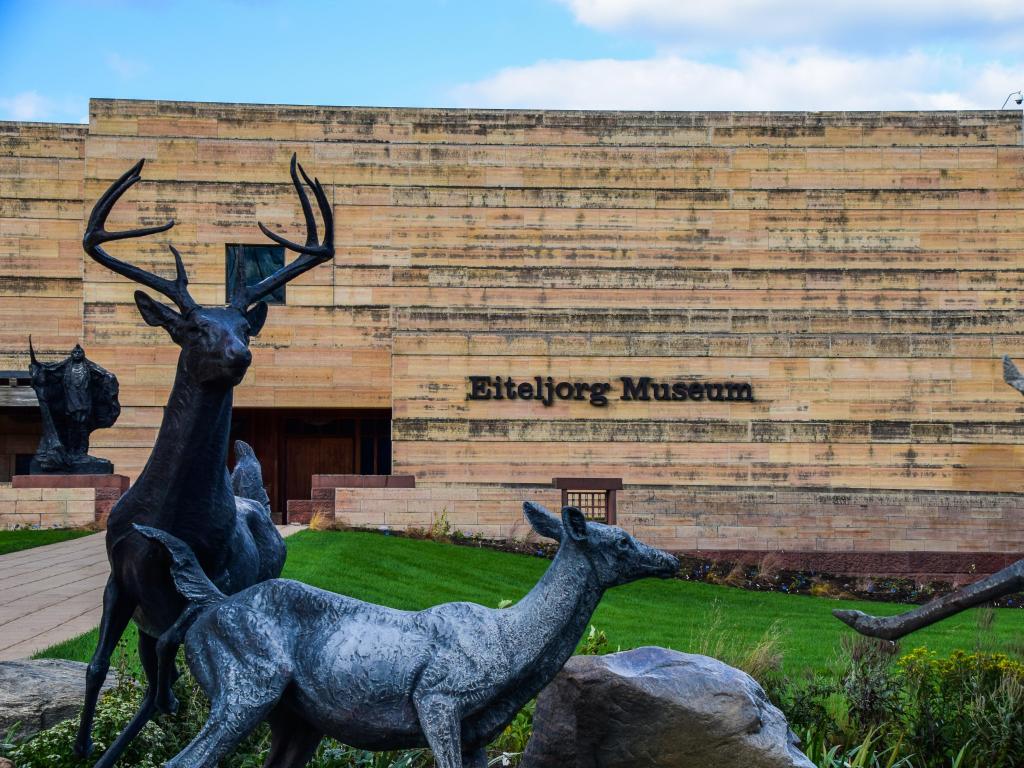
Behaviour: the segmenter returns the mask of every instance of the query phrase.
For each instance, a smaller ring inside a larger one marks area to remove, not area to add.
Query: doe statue
[[[111,474],[114,468],[109,460],[88,455],[90,433],[97,429],[112,427],[120,413],[118,380],[112,373],[86,358],[83,348],[77,344],[65,360],[52,363],[39,362],[29,337],[31,383],[39,403],[42,420],[42,434],[38,448],[30,466],[30,474]]]
[[[108,519],[106,545],[111,571],[104,593],[98,644],[88,668],[85,704],[75,745],[76,755],[85,756],[92,750],[91,729],[99,690],[108,672],[111,654],[131,619],[139,626],[139,657],[149,685],[137,714],[97,763],[98,768],[108,768],[155,712],[173,712],[177,705],[172,692],[177,645],[161,639],[187,605],[172,582],[163,546],[138,533],[132,524],[143,523],[169,532],[188,545],[203,573],[222,593],[231,594],[281,574],[285,556],[284,542],[273,523],[258,461],[246,444],[237,444],[238,463],[231,478],[226,469],[234,387],[242,381],[252,360],[249,341],[262,330],[269,307],[261,299],[289,281],[333,257],[333,218],[330,204],[319,180],[310,180],[293,155],[290,174],[306,221],[306,244],[294,244],[259,224],[266,236],[300,256],[254,285],[239,285],[227,306],[201,306],[191,297],[181,255],[171,245],[177,276],[169,280],[113,257],[103,247],[107,242],[156,234],[170,229],[175,223],[114,233],[105,229],[107,218],[118,199],[141,179],[142,160],[114,182],[93,207],[82,242],[86,253],[99,264],[171,299],[174,309],[137,290],[133,298],[146,323],[163,328],[180,348],[175,379],[150,458],[136,481],[115,505]],[[318,240],[317,225],[299,173],[313,192],[325,226],[323,241]]]
[[[876,617],[856,610],[834,609],[832,614],[863,635],[890,640],[896,640],[908,634],[968,609],[1017,592],[1024,591],[1024,560],[1020,560],[998,572],[954,592],[931,601],[913,610],[890,617]],[[1003,379],[1009,385],[1024,395],[1024,376],[1008,356],[1003,356]]]
[[[450,603],[415,612],[387,608],[284,579],[268,580],[228,597],[209,580],[188,545],[164,531],[138,526],[140,533],[168,547],[175,584],[189,605],[166,642],[184,641],[188,665],[211,701],[210,717],[192,742],[165,766],[169,768],[213,768],[265,719],[273,733],[267,767],[298,768],[307,764],[325,734],[360,749],[383,750],[430,746],[438,768],[485,768],[487,746],[559,671],[575,649],[605,590],[646,577],[671,577],[679,568],[674,556],[641,543],[619,528],[587,521],[578,508],[566,507],[558,518],[536,504],[525,503],[524,514],[536,532],[561,544],[545,575],[523,599],[509,608],[496,610],[470,603]]]

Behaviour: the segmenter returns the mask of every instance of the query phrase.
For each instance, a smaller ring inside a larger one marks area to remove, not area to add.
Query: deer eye
[[[625,538],[621,538],[616,541],[616,546],[619,550],[624,552],[630,550],[632,547],[632,543],[630,539]]]

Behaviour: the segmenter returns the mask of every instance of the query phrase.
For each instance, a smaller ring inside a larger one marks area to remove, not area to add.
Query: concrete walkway
[[[102,595],[109,572],[104,542],[106,534],[98,533],[77,539],[16,552],[0,556],[0,661],[27,657],[59,642],[73,638],[99,625],[102,609]],[[279,526],[282,535],[286,537],[304,527],[299,525]]]

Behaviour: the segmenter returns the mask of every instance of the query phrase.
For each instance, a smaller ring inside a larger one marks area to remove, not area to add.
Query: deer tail
[[[200,566],[191,548],[180,539],[164,531],[143,525],[133,524],[134,528],[145,537],[159,542],[164,546],[171,558],[170,570],[177,590],[192,606],[202,607],[214,604],[224,599],[225,595],[211,581]]]
[[[241,440],[235,440],[235,447],[236,464],[230,476],[233,492],[236,496],[256,501],[270,513],[270,500],[263,484],[261,466],[251,446]]]

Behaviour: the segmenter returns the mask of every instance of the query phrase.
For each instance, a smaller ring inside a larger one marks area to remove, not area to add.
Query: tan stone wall
[[[522,189],[494,190],[458,213],[471,232],[452,226],[455,209],[437,210],[430,244],[416,252],[424,266],[408,276],[430,286],[430,300],[449,291],[448,307],[432,300],[396,311],[394,348],[395,466],[425,482],[547,482],[556,475],[620,476],[628,484],[1001,491],[1022,491],[1020,395],[1001,382],[1000,355],[1021,349],[1020,248],[1024,240],[1024,156],[1018,122],[992,114],[907,114],[599,116],[585,137],[562,115],[562,140],[540,126],[504,156],[526,165],[505,180]],[[588,403],[467,402],[467,375],[602,381],[646,374],[660,380],[750,381],[756,403]],[[629,127],[626,146],[615,143]]]
[[[650,544],[676,552],[715,553],[726,551],[821,553],[1016,553],[1024,549],[1024,532],[1019,523],[1021,498],[1007,494],[937,493],[923,495],[908,491],[863,491],[749,490],[693,486],[677,488],[628,488],[617,493],[617,524]],[[548,486],[461,485],[444,487],[334,489],[333,521],[344,527],[393,530],[430,529],[446,520],[452,530],[494,539],[526,537],[529,529],[520,511],[524,500],[537,502],[558,513],[562,492]]]
[[[2,145],[4,264],[23,278],[27,264],[12,256],[9,233],[18,230],[17,247],[75,256],[81,281],[53,300],[55,317],[76,306],[89,353],[121,377],[124,412],[116,428],[96,435],[97,451],[134,477],[147,457],[173,375],[177,349],[160,330],[144,326],[131,300],[135,286],[81,257],[81,212],[127,167],[144,156],[145,180],[118,205],[111,227],[179,222],[168,235],[110,246],[127,260],[170,274],[169,240],[184,253],[196,298],[208,302],[223,300],[225,243],[264,243],[255,221],[300,237],[301,225],[286,166],[293,151],[324,182],[335,211],[337,257],[289,286],[287,306],[273,308],[236,404],[249,406],[394,407],[394,472],[414,474],[421,488],[489,487],[509,504],[488,526],[518,525],[522,488],[546,488],[554,476],[614,476],[626,482],[619,516],[653,487],[669,509],[685,488],[718,488],[736,520],[706,535],[719,546],[775,546],[811,540],[794,532],[822,493],[901,490],[906,508],[922,509],[935,494],[996,493],[1020,510],[1023,400],[1001,381],[999,355],[1024,353],[1019,297],[1024,277],[1024,150],[1018,114],[995,112],[889,113],[610,113],[322,108],[93,100],[89,129],[2,127],[20,140]],[[756,403],[557,404],[466,402],[469,374],[613,381],[620,375],[751,381]],[[1005,510],[988,529],[944,513],[895,540],[997,549],[1018,517]],[[65,285],[60,274],[26,290],[8,282],[0,311],[11,317]],[[820,539],[842,541],[841,520],[859,529],[879,519],[834,502],[834,521]],[[80,183],[56,184],[77,166],[24,159],[68,150],[78,136]],[[794,493],[772,508],[783,524],[741,502],[748,492]],[[0,353],[14,361],[23,335],[4,325]],[[690,535],[652,531],[660,540],[690,540]],[[34,189],[21,170],[45,174]],[[686,529],[685,515],[664,527]],[[59,333],[49,346],[68,346]]]
[[[334,522],[341,526],[354,528],[403,530],[414,529],[429,530],[436,525],[440,528],[446,521],[451,530],[470,535],[476,534],[493,539],[523,539],[529,535],[530,529],[522,513],[523,500],[531,500],[557,512],[560,508],[561,492],[550,487],[509,487],[476,485],[457,487],[375,488],[338,488],[334,490]]]
[[[82,338],[82,258],[81,243],[82,183],[86,126],[0,122],[0,370],[26,369],[28,364],[28,337],[31,333],[37,351],[48,360],[53,353],[63,356]]]
[[[645,540],[676,551],[708,551],[731,550],[811,552],[877,552],[1012,553],[1024,550],[1024,529],[1020,524],[1021,498],[1018,494],[988,494],[953,492],[916,493],[912,491],[810,491],[803,489],[737,490],[696,486],[683,488],[628,488],[619,493],[619,523]]]
[[[323,145],[324,131],[316,115],[274,108],[93,100],[86,151],[85,194],[91,204],[115,178],[140,158],[146,159],[142,183],[121,201],[109,221],[114,229],[175,219],[176,227],[165,236],[111,245],[111,252],[148,269],[173,273],[173,262],[166,245],[170,241],[182,252],[189,273],[191,294],[201,303],[224,302],[225,246],[229,243],[269,243],[257,227],[257,219],[296,240],[304,240],[301,211],[287,171],[292,152],[323,181],[337,209],[337,262],[314,270],[287,285],[287,306],[272,306],[263,332],[253,343],[254,363],[235,395],[236,406],[354,408],[390,406],[390,308],[348,296],[377,275],[380,258],[368,244],[352,253],[353,230],[344,206],[352,200],[335,185],[338,175],[357,164],[351,151],[337,153],[339,145]],[[132,297],[135,285],[87,260],[85,264],[84,330],[97,359],[115,369],[121,381],[122,416],[114,428],[98,436],[96,451],[114,461],[119,471],[134,477],[142,469],[158,427],[174,374],[178,349],[161,329],[150,328],[141,321]]]
[[[9,485],[0,485],[0,530],[21,527],[62,528],[87,526],[95,523],[96,490],[92,488],[13,488]]]

